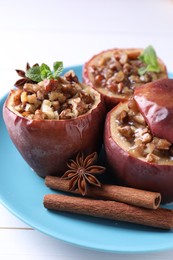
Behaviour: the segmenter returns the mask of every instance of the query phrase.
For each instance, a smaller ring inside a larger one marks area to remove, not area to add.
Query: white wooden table
[[[135,0],[89,0],[85,1],[75,0],[71,1],[49,0],[40,0],[36,1],[32,0],[14,1],[7,0],[5,1],[0,1],[0,96],[4,95],[10,89],[17,78],[15,71],[16,67],[20,69],[24,68],[27,61],[33,64],[36,62],[44,62],[50,65],[56,60],[63,60],[65,66],[81,64],[87,60],[94,54],[104,49],[116,47],[145,47],[150,44],[154,46],[158,54],[165,62],[169,71],[173,72],[173,1],[169,0],[147,0],[143,1]],[[54,239],[31,228],[19,220],[0,204],[0,259],[4,260],[9,259],[27,260],[34,259],[40,260],[55,259],[69,260],[82,259],[100,259],[121,259],[173,259],[173,249],[170,251],[140,254],[112,254],[94,251],[74,246],[58,240]]]

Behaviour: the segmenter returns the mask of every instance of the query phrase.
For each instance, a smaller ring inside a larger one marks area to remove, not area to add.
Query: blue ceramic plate
[[[83,216],[67,213],[57,213],[49,211],[43,207],[43,198],[45,194],[54,193],[44,185],[44,180],[36,175],[25,162],[12,143],[6,130],[3,120],[2,115],[0,115],[0,196],[0,200],[3,205],[9,209],[12,213],[32,227],[46,234],[58,239],[77,245],[88,248],[110,252],[121,252],[125,253],[134,252],[143,252],[164,250],[169,249],[173,249],[173,231],[166,231],[133,224],[112,221],[91,217]],[[74,69],[81,79],[82,66],[77,66],[70,69]],[[6,97],[4,97],[0,102],[0,110],[2,111],[3,104]]]

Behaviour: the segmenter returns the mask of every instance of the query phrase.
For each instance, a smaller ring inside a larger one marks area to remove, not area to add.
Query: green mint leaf
[[[40,67],[41,78],[42,80],[47,79],[52,79],[53,78],[52,71],[51,71],[49,66],[43,63],[42,63]]]
[[[54,62],[53,67],[54,71],[53,74],[53,78],[56,79],[57,79],[63,70],[63,62],[59,61],[60,62]]]
[[[34,82],[38,82],[37,83],[41,81],[42,79],[41,77],[40,66],[36,65],[38,66],[34,66],[28,69],[25,74],[27,78],[28,78],[34,81]]]
[[[156,73],[160,72],[160,67],[158,66],[154,66],[150,64],[147,66],[147,70],[149,71],[158,72]]]
[[[38,83],[39,82],[45,79],[57,79],[61,73],[63,69],[63,62],[59,61],[61,62],[55,62],[53,65],[53,73],[50,68],[47,64],[43,63],[42,62],[41,66],[37,65],[32,67],[27,70],[25,74],[27,78],[31,79],[33,81]]]
[[[158,62],[156,53],[154,49],[150,44],[147,48],[145,48],[143,52],[139,57],[140,60],[147,65],[145,71],[144,68],[140,68],[138,71],[139,74],[142,75],[148,71],[159,72],[160,72],[160,68]]]
[[[146,73],[147,71],[147,67],[142,67],[138,69],[139,76],[140,75],[142,75]]]

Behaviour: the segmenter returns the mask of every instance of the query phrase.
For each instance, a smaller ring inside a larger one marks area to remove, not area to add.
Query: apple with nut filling
[[[102,99],[99,93],[93,89],[80,83],[74,72],[70,71],[63,76],[56,76],[56,78],[49,76],[49,79],[42,77],[34,77],[28,78],[29,73],[37,70],[38,74],[47,75],[42,67],[36,65],[34,69],[28,68],[29,72],[25,74],[25,78],[21,79],[18,83],[20,88],[12,89],[6,100],[3,109],[3,114],[5,123],[10,136],[13,142],[23,157],[34,171],[39,175],[43,177],[47,175],[62,175],[66,169],[66,164],[69,159],[76,155],[79,151],[83,151],[85,155],[94,151],[98,151],[102,134],[102,130],[103,126],[105,109]],[[20,75],[22,75],[22,71],[18,71]],[[25,85],[21,85],[25,80]],[[52,74],[49,70],[49,75]]]
[[[108,110],[114,107],[117,103],[127,100],[131,96],[132,96],[135,88],[146,83],[162,78],[168,78],[166,67],[162,60],[158,58],[155,51],[152,46],[148,46],[145,50],[136,48],[130,49],[113,49],[104,51],[92,57],[89,61],[84,64],[83,71],[83,82],[90,85],[101,93],[104,98]]]
[[[164,79],[149,83],[137,88],[134,93],[134,98],[120,104],[109,112],[106,119],[104,139],[106,154],[109,165],[111,166],[114,177],[120,179],[126,185],[146,190],[156,191],[161,193],[163,203],[172,202],[173,200],[173,122],[172,118],[173,108],[172,104],[173,96],[173,80],[169,79]]]

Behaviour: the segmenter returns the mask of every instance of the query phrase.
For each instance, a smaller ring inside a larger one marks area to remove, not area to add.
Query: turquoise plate
[[[36,175],[25,162],[12,143],[6,130],[1,113],[0,118],[0,164],[0,199],[1,203],[20,219],[35,229],[53,237],[82,247],[109,252],[124,253],[144,252],[164,250],[173,249],[173,231],[167,231],[146,227],[139,225],[113,221],[67,213],[57,213],[49,211],[43,207],[43,198],[45,194],[52,193],[54,192],[45,186],[44,180]],[[81,80],[82,66],[76,66],[72,67]],[[2,107],[6,97],[4,97],[0,102],[0,109],[2,112]]]

